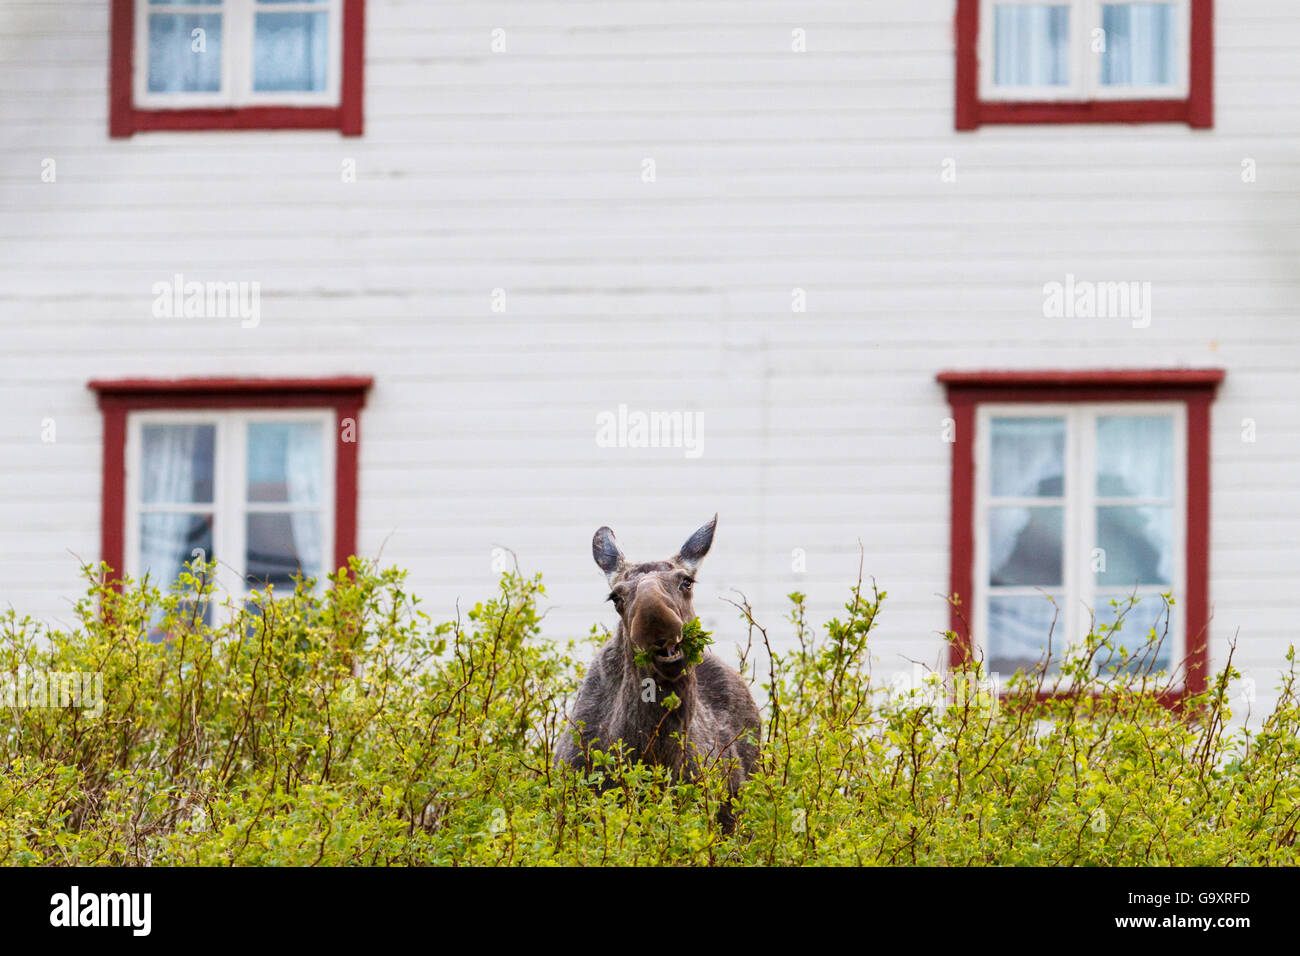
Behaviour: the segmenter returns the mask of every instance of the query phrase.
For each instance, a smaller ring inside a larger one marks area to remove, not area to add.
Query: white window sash
[[[218,600],[213,606],[214,624],[224,623],[230,616],[220,605],[226,595],[239,600],[255,590],[247,585],[246,514],[262,512],[285,513],[302,510],[319,511],[321,518],[321,565],[316,592],[322,591],[328,573],[333,570],[336,456],[334,436],[335,420],[330,409],[295,409],[188,411],[141,411],[128,413],[126,447],[125,572],[134,578],[140,577],[140,536],[142,456],[144,426],[152,424],[211,424],[216,427],[213,501],[211,505],[148,506],[148,511],[211,511],[213,515],[213,555],[219,563],[215,574]],[[322,484],[320,505],[295,505],[287,502],[267,503],[247,501],[247,426],[257,422],[316,422],[322,425]],[[153,582],[166,593],[172,582],[157,581]]]
[[[1186,600],[1187,446],[1186,406],[1181,402],[1134,402],[1102,403],[992,403],[979,405],[976,422],[973,590],[972,650],[988,664],[989,597],[993,594],[1043,595],[1054,590],[1048,587],[989,587],[989,507],[1015,504],[1018,499],[991,498],[991,420],[1004,417],[1061,417],[1066,425],[1062,586],[1058,620],[1052,636],[1053,657],[1059,657],[1067,647],[1077,645],[1087,633],[1090,609],[1097,612],[1107,607],[1112,595],[1097,597],[1100,592],[1115,590],[1131,595],[1134,589],[1097,587],[1090,559],[1096,546],[1096,421],[1106,415],[1169,416],[1173,421],[1173,469],[1171,497],[1157,502],[1171,508],[1173,565],[1170,586],[1142,585],[1135,590],[1143,602],[1160,600],[1159,594],[1170,591],[1176,599],[1164,645],[1169,648],[1175,688],[1183,686],[1186,675],[1178,672],[1185,658],[1187,643],[1182,612]],[[1136,635],[1130,623],[1121,633],[1120,641],[1131,651],[1145,642],[1146,634]],[[1045,686],[1069,689],[1067,679],[1049,674]],[[1050,503],[1053,499],[1033,499],[1036,504]],[[1000,674],[1003,683],[1013,675]],[[1107,497],[1106,506],[1119,502]],[[1149,499],[1133,499],[1138,504]]]
[[[345,0],[328,0],[327,6],[320,3],[290,3],[260,4],[255,0],[221,0],[221,4],[151,7],[148,0],[135,0],[136,19],[133,57],[134,107],[147,110],[221,108],[269,106],[329,107],[339,105],[341,93],[342,53],[342,7]],[[260,12],[326,12],[328,17],[328,64],[326,90],[314,92],[256,92],[253,87],[255,17]],[[221,87],[217,92],[155,93],[148,90],[149,49],[148,24],[150,12],[172,15],[221,13],[223,17]]]
[[[1178,50],[1175,83],[1159,86],[1104,86],[1101,82],[1102,56],[1092,52],[1092,31],[1101,27],[1103,5],[1120,0],[980,0],[980,22],[977,50],[979,69],[980,100],[990,102],[1073,102],[1163,99],[1175,100],[1188,98],[1190,88],[1190,0],[1162,0],[1175,4],[1176,41]],[[999,86],[994,83],[995,56],[994,45],[994,6],[1036,6],[1040,5],[1070,6],[1069,84],[1062,86]]]

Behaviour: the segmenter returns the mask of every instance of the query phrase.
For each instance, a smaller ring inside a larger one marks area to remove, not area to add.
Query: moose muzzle
[[[668,677],[676,676],[684,662],[684,655],[680,646],[683,626],[683,622],[660,589],[642,588],[631,616],[631,634],[634,645],[652,652],[656,669]]]

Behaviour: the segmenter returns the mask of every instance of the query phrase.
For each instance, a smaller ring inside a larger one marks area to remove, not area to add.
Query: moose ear
[[[613,531],[608,527],[600,527],[593,537],[592,546],[593,557],[596,563],[606,575],[608,580],[612,583],[613,577],[625,566],[625,558],[617,543]]]
[[[710,549],[717,523],[717,513],[712,520],[698,529],[683,545],[674,559],[693,574]]]

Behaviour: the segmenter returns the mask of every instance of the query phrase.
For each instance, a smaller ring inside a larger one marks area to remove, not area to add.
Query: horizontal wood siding
[[[1234,635],[1265,707],[1300,610],[1300,401],[1300,12],[1292,0],[1217,4],[1215,125],[995,127],[954,132],[953,0],[826,2],[689,0],[480,2],[368,0],[364,137],[305,131],[140,134],[108,139],[108,4],[5,0],[0,16],[0,603],[57,622],[71,622],[78,560],[98,558],[101,424],[87,380],[136,376],[374,376],[361,441],[359,548],[407,568],[431,612],[448,615],[489,591],[493,547],[514,548],[524,569],[545,572],[553,605],[546,632],[565,638],[612,619],[588,545],[595,527],[611,524],[631,557],[663,557],[717,510],[720,525],[696,603],[726,638],[741,635],[721,597],[742,589],[778,636],[787,591],[805,590],[820,621],[840,610],[859,557],[889,595],[875,649],[881,671],[943,660],[951,463],[938,369],[1220,366],[1228,373],[1212,413],[1211,597],[1215,664]],[[188,279],[261,283],[261,321],[153,318],[151,286],[179,272]],[[704,452],[598,448],[595,417],[624,403],[634,410],[700,413]],[[1077,279],[1152,283],[1153,320],[1044,318],[1043,284]],[[491,53],[492,29],[505,29],[506,53]],[[791,52],[793,29],[806,30],[807,53]],[[807,552],[807,573],[791,572],[793,549]],[[56,420],[57,442],[40,441],[45,418]],[[41,182],[43,160],[57,163],[57,183]],[[807,312],[792,312],[793,289],[805,290]],[[493,289],[506,290],[505,312],[492,312]],[[1257,441],[1242,441],[1243,419],[1255,421]],[[642,181],[643,160],[655,161],[656,182]]]

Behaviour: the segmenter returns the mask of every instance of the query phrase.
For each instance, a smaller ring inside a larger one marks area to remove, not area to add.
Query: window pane
[[[1102,26],[1105,37],[1105,47],[1101,64],[1101,81],[1103,85],[1128,86],[1156,86],[1176,83],[1178,47],[1176,33],[1175,5],[1171,3],[1124,3],[1120,4],[1104,4],[1102,8]]]
[[[1103,552],[1104,568],[1095,572],[1098,585],[1127,588],[1137,585],[1169,586],[1172,582],[1173,559],[1172,534],[1172,508],[1164,506],[1105,506],[1097,508],[1097,542]]]
[[[161,642],[169,636],[168,632],[164,626],[165,612],[160,608],[153,613],[146,631],[146,639],[155,643]],[[206,625],[211,626],[213,622],[213,600],[204,600],[196,619]],[[177,613],[177,618],[182,621],[187,621],[194,612],[194,601],[183,601]]]
[[[989,550],[990,584],[994,586],[1058,586],[1062,583],[1063,527],[1064,509],[1059,507],[994,507],[989,511]]]
[[[991,474],[991,492],[994,497],[1061,497],[1064,493],[1065,423],[1063,418],[994,418],[991,424],[992,461]]]
[[[1123,620],[1120,630],[1114,633],[1111,641],[1114,651],[1110,654],[1100,650],[1096,662],[1099,670],[1116,673],[1122,670],[1132,672],[1169,670],[1172,664],[1174,639],[1170,617],[1173,609],[1168,608],[1159,595],[1144,595],[1131,607],[1128,595],[1098,596],[1095,617],[1098,630],[1104,625],[1112,628],[1122,613]],[[1118,649],[1121,645],[1127,649],[1131,658],[1126,666],[1121,667]],[[1153,627],[1159,648],[1149,643]],[[1110,607],[1112,597],[1117,601],[1118,607]]]
[[[221,90],[222,30],[222,14],[180,14],[164,13],[149,15],[148,91],[155,93],[198,92],[217,92]]]
[[[140,576],[148,575],[152,583],[165,591],[175,583],[185,565],[200,560],[208,562],[213,560],[213,516],[209,514],[187,513],[147,513],[140,516]],[[163,626],[164,612],[159,608],[152,616],[146,634],[148,640],[158,642],[167,636]],[[199,618],[206,624],[212,624],[212,606],[210,601],[204,601]],[[187,607],[192,611],[193,603],[187,603]]]
[[[1172,494],[1173,480],[1173,420],[1167,416],[1105,416],[1097,419],[1097,463],[1096,494],[1101,497],[1169,498]]]
[[[306,577],[319,576],[321,572],[322,552],[321,515],[317,512],[295,512],[291,513],[257,513],[247,515],[247,575],[251,587],[261,588],[269,583],[279,587],[290,586],[293,575],[300,570]]]
[[[1045,654],[1050,636],[1052,647],[1052,659],[1048,667],[1048,673],[1057,672],[1066,643],[1060,618],[1052,626],[1062,599],[1055,595],[1056,607],[1045,596],[1031,596],[992,596],[989,600],[989,637],[985,665],[988,672],[1009,676],[1019,670],[1030,670],[1036,667]]]
[[[144,504],[185,503],[209,503],[213,501],[214,481],[215,426],[210,424],[159,424],[142,426],[142,456],[141,499]]]
[[[285,502],[297,504],[320,504],[323,478],[323,426],[318,422],[294,423],[257,423],[248,425],[247,471],[247,501],[252,502]]]
[[[254,90],[260,92],[291,92],[324,91],[327,85],[328,47],[328,14],[324,12],[279,13],[257,13],[254,46]]]
[[[213,561],[213,518],[211,514],[189,513],[146,513],[140,516],[140,575],[148,574],[153,582],[165,588],[173,584],[185,565],[201,558],[205,561]],[[197,548],[201,554],[194,553]]]
[[[1006,5],[998,4],[994,13],[994,83],[1000,86],[1064,86],[1069,84],[1069,5]]]

